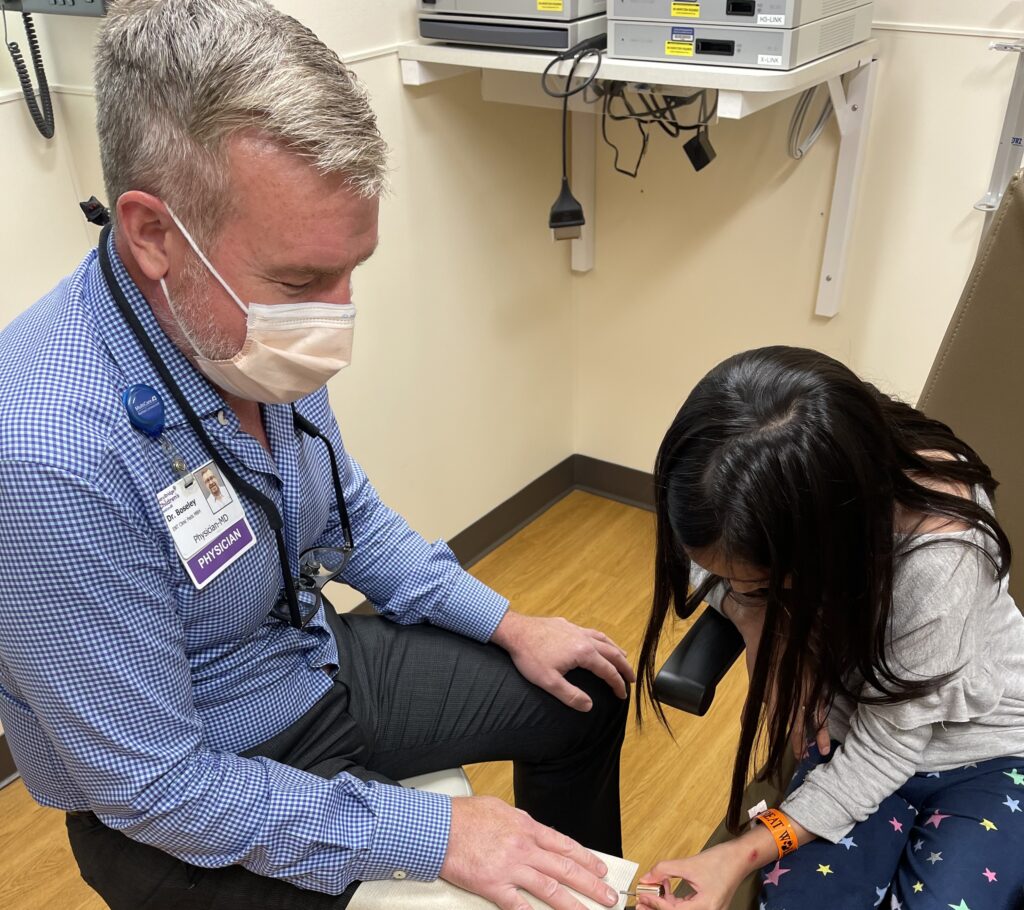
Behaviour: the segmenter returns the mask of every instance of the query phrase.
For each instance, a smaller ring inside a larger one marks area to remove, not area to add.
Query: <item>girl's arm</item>
[[[748,673],[748,679],[752,677],[765,620],[765,607],[741,606],[729,596],[725,596],[721,603],[721,612],[732,621],[743,638],[745,645],[745,657]],[[810,716],[798,722],[792,734],[791,743],[794,755],[799,759],[804,753],[807,743],[807,724],[813,725],[814,737],[821,755],[828,755],[831,749],[831,743],[827,725],[827,712],[820,708],[811,710]]]
[[[748,679],[752,677],[764,624],[765,614],[765,607],[756,608],[738,605],[728,594],[722,599],[721,609],[722,613],[733,622],[745,642],[745,656],[748,673]]]
[[[749,831],[731,841],[713,847],[694,857],[661,862],[638,880],[645,884],[663,884],[666,897],[660,898],[642,894],[637,896],[637,906],[669,910],[674,907],[689,910],[727,910],[737,889],[745,878],[757,870],[778,861],[781,870],[785,870],[785,860],[778,860],[778,850],[772,836],[762,824],[758,823]],[[696,893],[684,899],[673,897],[672,880],[684,880]],[[792,822],[798,842],[801,846],[815,839],[814,835]]]

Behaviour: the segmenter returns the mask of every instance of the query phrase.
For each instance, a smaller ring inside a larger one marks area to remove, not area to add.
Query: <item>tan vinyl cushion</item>
[[[948,328],[918,406],[927,414],[949,425],[955,433],[972,446],[989,465],[1000,484],[996,502],[997,514],[1017,553],[1024,554],[1024,183],[1019,175],[1012,181],[979,253],[979,257]],[[1011,572],[1011,590],[1019,607],[1024,605],[1024,565]],[[927,258],[921,257],[920,268],[927,269]]]

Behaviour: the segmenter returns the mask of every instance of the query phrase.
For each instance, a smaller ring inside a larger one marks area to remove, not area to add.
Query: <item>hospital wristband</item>
[[[779,860],[798,849],[799,845],[795,830],[791,822],[786,815],[777,809],[770,809],[755,816],[755,821],[759,822],[765,826],[774,839],[779,852]]]

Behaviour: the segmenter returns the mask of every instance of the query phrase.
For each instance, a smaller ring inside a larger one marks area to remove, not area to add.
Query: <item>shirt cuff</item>
[[[388,879],[411,879],[421,881],[433,881],[438,878],[447,852],[451,822],[451,798],[441,794],[375,783],[367,784],[372,790],[377,822],[370,846],[354,861],[351,872],[354,880],[369,881]]]
[[[446,602],[435,609],[429,618],[431,624],[481,642],[488,642],[509,609],[509,601],[465,571],[461,569],[452,586]]]

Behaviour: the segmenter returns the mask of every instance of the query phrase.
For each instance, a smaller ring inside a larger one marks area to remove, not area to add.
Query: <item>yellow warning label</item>
[[[679,18],[700,18],[700,2],[671,2],[671,16]]]
[[[564,11],[564,0],[537,0],[537,10],[541,12],[556,12],[560,13]]]
[[[672,57],[690,57],[694,56],[694,44],[690,42],[667,41],[665,47],[665,55]]]

